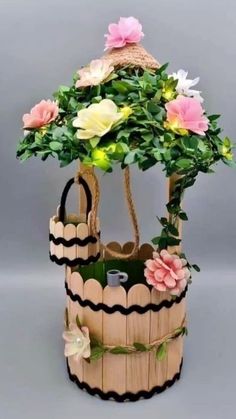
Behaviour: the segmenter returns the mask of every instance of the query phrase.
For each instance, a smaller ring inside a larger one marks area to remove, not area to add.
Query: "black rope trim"
[[[70,380],[76,384],[80,389],[85,390],[91,395],[95,396],[99,396],[102,400],[108,400],[112,399],[118,402],[130,401],[134,402],[140,399],[150,399],[153,395],[162,393],[164,391],[168,388],[172,386],[176,381],[180,379],[182,368],[183,362],[183,358],[180,365],[179,370],[174,376],[171,380],[167,380],[162,386],[155,386],[152,390],[148,391],[142,390],[135,394],[130,392],[127,392],[121,395],[114,391],[110,391],[106,393],[97,388],[91,388],[88,384],[84,382],[80,382],[77,376],[71,373],[68,361],[67,359],[67,369],[69,376]]]
[[[83,239],[81,239],[76,237],[69,240],[64,239],[66,238],[61,237],[57,237],[57,239],[51,232],[49,235],[49,241],[52,241],[55,245],[59,245],[61,244],[66,247],[70,247],[74,245],[78,245],[82,247],[87,245],[91,243],[93,244],[97,243],[97,238],[91,235],[86,237]],[[99,235],[101,234],[99,233],[98,233]]]
[[[68,266],[72,267],[78,265],[88,265],[97,261],[100,257],[100,252],[95,256],[92,255],[88,257],[89,258],[85,260],[81,258],[78,258],[71,260],[65,257],[61,258],[57,258],[57,256],[53,255],[49,252],[49,256],[51,261],[55,262],[56,264],[61,265],[65,264]]]
[[[130,306],[130,307],[126,308],[121,305],[116,304],[111,307],[101,303],[96,304],[91,301],[87,299],[82,300],[78,294],[74,294],[68,286],[67,282],[65,280],[65,286],[66,292],[72,301],[78,302],[80,306],[85,307],[90,307],[93,311],[98,312],[96,311],[102,310],[107,313],[111,314],[115,312],[120,312],[121,314],[128,315],[134,312],[141,314],[143,314],[150,310],[154,312],[158,312],[164,307],[169,309],[175,304],[179,304],[186,295],[187,287],[185,289],[179,296],[172,300],[165,300],[158,304],[149,303],[145,306],[140,306],[136,304]]]

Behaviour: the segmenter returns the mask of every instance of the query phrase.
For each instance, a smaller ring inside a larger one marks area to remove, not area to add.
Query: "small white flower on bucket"
[[[73,323],[69,325],[69,329],[68,330],[63,332],[63,338],[65,341],[65,349],[64,353],[66,357],[68,357],[73,356],[76,361],[77,361],[82,358],[89,358],[91,353],[90,343],[89,330],[87,327],[84,327],[78,328],[76,324]]]

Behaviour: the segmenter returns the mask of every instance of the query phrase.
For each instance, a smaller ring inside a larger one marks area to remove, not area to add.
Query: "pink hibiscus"
[[[204,111],[200,103],[196,98],[192,98],[183,96],[178,96],[177,98],[167,103],[166,103],[165,107],[167,111],[167,122],[169,127],[174,131],[178,132],[178,130],[184,129],[189,130],[199,135],[203,136],[208,129],[208,124],[209,120],[204,115]]]
[[[30,113],[27,113],[23,115],[23,120],[24,126],[22,127],[26,129],[29,128],[39,128],[43,126],[48,124],[56,119],[58,115],[59,111],[59,109],[56,103],[50,100],[42,100],[41,102],[37,104],[31,109]]]
[[[124,46],[128,43],[138,43],[144,35],[142,31],[142,26],[136,18],[132,17],[121,17],[118,23],[113,23],[109,24],[108,29],[109,33],[105,35],[106,39],[105,50],[113,48],[120,48]]]
[[[184,288],[186,287],[188,279],[190,278],[190,270],[186,267],[187,263],[185,259],[181,258],[177,255],[171,255],[167,250],[163,250],[159,253],[157,252],[153,252],[153,259],[150,259],[145,262],[146,267],[144,271],[147,283],[151,285],[159,291],[169,291],[173,295],[179,295]]]

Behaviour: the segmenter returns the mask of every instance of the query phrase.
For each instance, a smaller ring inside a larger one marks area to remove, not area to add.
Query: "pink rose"
[[[190,272],[186,265],[187,264],[186,260],[181,258],[177,255],[171,255],[167,250],[163,250],[159,253],[157,252],[153,252],[153,259],[150,259],[145,262],[146,267],[144,273],[147,283],[151,285],[159,291],[169,291],[173,295],[179,295],[186,286],[187,285],[187,281],[190,277]]]
[[[167,103],[166,103],[165,107],[167,111],[167,126],[171,128],[174,131],[178,132],[178,130],[184,129],[189,130],[199,135],[205,135],[205,133],[208,129],[208,119],[204,115],[204,111],[200,103],[196,98],[192,98],[183,96],[178,96],[177,98]]]
[[[105,35],[106,39],[105,50],[113,48],[119,48],[124,46],[128,43],[138,43],[144,35],[142,31],[142,26],[136,18],[132,17],[125,18],[121,17],[118,23],[111,23],[108,27],[109,33]]]
[[[23,119],[24,126],[23,127],[24,129],[31,128],[39,128],[43,126],[48,124],[56,119],[58,115],[59,109],[56,103],[50,100],[42,100],[41,102],[37,104],[31,109],[30,113],[24,114]]]

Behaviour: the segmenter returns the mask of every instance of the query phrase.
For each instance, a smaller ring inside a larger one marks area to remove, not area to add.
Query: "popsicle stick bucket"
[[[99,240],[100,230],[99,221],[98,217],[93,218],[91,212],[96,207],[98,203],[92,195],[90,188],[84,178],[80,175],[75,178],[71,178],[67,183],[63,191],[59,208],[58,209],[58,214],[53,216],[50,220],[49,224],[50,236],[49,234],[50,246],[50,259],[59,265],[65,264],[68,266],[85,265],[98,260],[100,256],[100,238]],[[82,186],[85,194],[87,207],[86,209],[86,213],[78,215],[74,214],[70,214],[66,215],[66,211],[65,207],[68,193],[71,187],[75,183]],[[96,177],[91,174],[94,182],[97,182]]]
[[[144,274],[144,262],[152,257],[154,249],[150,244],[140,244],[138,223],[131,191],[129,169],[125,168],[124,173],[125,194],[134,234],[134,242],[126,242],[123,246],[116,242],[112,242],[106,245],[100,244],[100,259],[93,263],[66,267],[66,277],[65,286],[67,295],[66,318],[66,329],[70,334],[70,325],[80,325],[88,328],[91,341],[99,342],[97,350],[106,349],[98,359],[90,360],[68,356],[67,363],[69,377],[82,389],[93,395],[97,395],[104,399],[112,399],[118,401],[133,401],[143,398],[148,398],[155,394],[163,391],[179,379],[182,367],[183,349],[183,331],[186,320],[186,308],[185,301],[186,289],[174,300],[168,292],[160,292],[147,284]],[[118,276],[122,280],[114,285],[114,277]],[[95,196],[99,195],[98,184],[95,184]],[[160,349],[165,349],[165,357],[161,356]],[[96,211],[92,212],[92,218],[97,217]],[[128,282],[122,282],[124,277],[128,277]]]
[[[91,334],[101,341],[103,345],[124,346],[131,345],[135,342],[141,342],[146,345],[154,342],[161,341],[166,337],[174,336],[175,331],[184,326],[186,315],[185,290],[176,299],[172,299],[169,293],[159,292],[147,285],[144,276],[144,260],[151,257],[154,249],[148,244],[143,244],[139,249],[135,258],[127,260],[115,260],[105,251],[100,261],[85,267],[67,268],[66,273],[67,310],[69,322],[75,323],[78,315],[81,323],[87,326]],[[155,351],[126,354],[119,354],[107,353],[100,359],[90,363],[83,359],[76,361],[69,356],[67,365],[70,378],[81,388],[93,395],[97,395],[104,399],[113,399],[117,401],[135,400],[151,397],[154,393],[159,393],[172,385],[180,376],[183,354],[183,336],[179,335],[174,340],[170,339],[167,344],[167,353],[164,359],[158,361]],[[127,272],[129,277],[129,281],[117,287],[106,286],[106,271],[114,268]],[[128,242],[122,246],[118,243],[113,242],[108,245],[108,249],[127,255],[134,246],[134,243]]]

